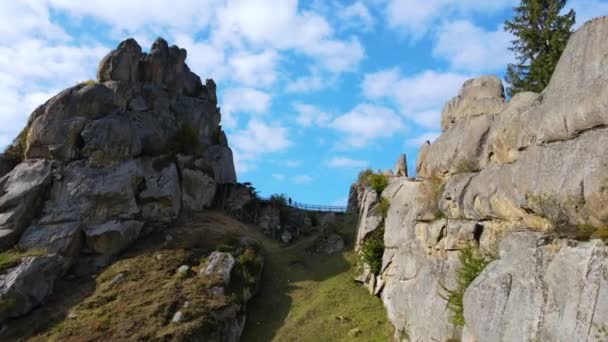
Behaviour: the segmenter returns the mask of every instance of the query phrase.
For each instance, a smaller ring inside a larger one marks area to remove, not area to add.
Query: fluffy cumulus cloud
[[[297,117],[296,120],[299,125],[303,127],[318,126],[324,126],[328,124],[331,118],[331,116],[313,105],[300,103],[294,103],[293,106],[297,113]]]
[[[370,99],[376,100],[381,99],[388,99],[398,107],[402,115],[424,126],[431,126],[438,122],[439,112],[445,102],[457,94],[463,82],[471,76],[455,72],[440,72],[429,70],[413,75],[403,75],[399,69],[392,68],[364,75],[362,86],[363,95]]]
[[[268,124],[262,121],[255,119],[251,119],[248,123],[246,128],[237,131],[232,135],[230,143],[233,149],[237,171],[245,172],[253,168],[256,161],[267,154],[282,151],[288,148],[292,143],[288,137],[288,129],[278,124]]]
[[[360,148],[364,147],[369,143],[378,138],[387,138],[392,136],[397,133],[403,133],[404,125],[402,119],[394,111],[389,108],[366,103],[358,105],[350,111],[335,118],[330,124],[331,127],[345,135],[344,139],[340,144],[339,148]]]
[[[514,37],[503,30],[502,25],[493,31],[487,31],[466,20],[459,20],[457,21],[444,23],[438,30],[436,43],[433,49],[434,56],[447,60],[453,69],[479,73],[487,72],[500,71],[509,63],[514,61],[513,54],[508,50]]]
[[[330,161],[329,159],[328,166],[331,168],[356,168],[358,169],[363,168],[369,166],[369,164],[367,161],[363,160],[354,159],[345,157],[333,157]]]
[[[230,88],[222,92],[220,99],[222,111],[222,120],[223,124],[230,128],[234,128],[237,124],[236,114],[243,113],[261,115],[267,114],[271,104],[272,98],[270,94],[253,88],[241,87]]]
[[[403,33],[414,40],[420,39],[432,29],[438,22],[446,20],[445,18],[450,18],[467,16],[473,14],[491,14],[511,7],[517,4],[518,0],[496,0],[488,1],[466,0],[452,1],[454,0],[387,0],[385,6],[385,15],[389,26]]]

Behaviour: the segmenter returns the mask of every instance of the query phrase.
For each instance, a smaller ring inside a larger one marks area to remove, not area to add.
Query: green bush
[[[288,200],[286,195],[284,194],[274,194],[270,196],[269,200],[272,205],[277,206],[287,206],[288,204]]]
[[[445,188],[445,185],[442,179],[438,177],[434,177],[424,181],[420,189],[420,194],[417,200],[421,205],[426,205],[433,215],[435,219],[440,219],[444,217],[443,213],[439,207],[439,203],[442,195]]]
[[[175,136],[174,141],[175,146],[174,150],[179,153],[190,154],[196,154],[200,148],[199,135],[199,131],[187,123],[183,123],[178,130]]]
[[[368,179],[370,187],[375,190],[378,194],[383,193],[381,192],[385,190],[388,185],[388,179],[384,174],[378,173],[376,173],[369,176]]]
[[[378,204],[376,205],[375,210],[376,214],[378,214],[382,216],[384,218],[386,218],[388,211],[390,207],[390,203],[388,199],[383,197],[382,197]]]
[[[373,173],[373,171],[369,168],[367,168],[359,173],[358,175],[357,182],[359,184],[367,185],[368,183],[369,178]]]
[[[376,275],[380,273],[382,265],[382,259],[385,247],[384,244],[384,226],[382,225],[368,235],[365,239],[362,245],[360,254],[362,259],[364,263],[368,264],[372,273]]]
[[[36,249],[28,250],[24,251],[13,249],[0,253],[0,271],[17,266],[23,258],[28,257],[35,256],[39,256],[47,254],[45,251]]]
[[[25,152],[27,144],[27,138],[29,131],[29,127],[25,127],[14,140],[12,144],[5,149],[4,154],[15,161],[15,162],[19,163],[23,161],[25,157]]]
[[[459,256],[460,266],[457,272],[457,284],[456,288],[451,290],[442,284],[440,286],[446,294],[440,294],[441,297],[447,301],[446,305],[451,314],[451,321],[454,325],[462,327],[465,323],[463,311],[463,297],[466,290],[473,281],[494,258],[488,255],[483,255],[477,247],[470,246],[461,250]]]
[[[475,169],[471,163],[466,159],[461,159],[456,165],[455,172],[458,173],[468,173],[473,172],[476,170]]]

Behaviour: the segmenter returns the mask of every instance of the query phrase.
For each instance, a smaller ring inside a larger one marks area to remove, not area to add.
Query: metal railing
[[[308,211],[323,212],[335,212],[342,213],[346,212],[346,207],[342,206],[315,205],[307,204],[296,202],[292,202],[290,205],[288,202],[288,206],[299,209]]]
[[[314,212],[326,212],[345,213],[348,207],[342,206],[317,205],[308,204],[297,202],[292,202],[286,201],[283,205],[297,209]],[[261,201],[266,202],[272,202],[270,198],[261,198]]]

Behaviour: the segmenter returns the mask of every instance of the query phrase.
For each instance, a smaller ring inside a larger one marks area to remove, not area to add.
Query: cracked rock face
[[[361,277],[372,292],[381,296],[398,339],[416,341],[444,341],[451,338],[467,341],[592,341],[608,321],[607,283],[608,265],[608,248],[598,232],[608,225],[608,158],[605,152],[608,133],[608,16],[589,21],[573,34],[548,86],[542,94],[521,93],[506,101],[503,96],[503,88],[498,79],[486,76],[466,81],[457,97],[447,103],[442,114],[442,134],[432,143],[426,142],[421,148],[416,161],[417,179],[393,178],[381,195],[390,205],[384,224],[384,250],[381,273],[377,276],[366,273]],[[460,249],[469,246],[497,255],[497,259],[489,264],[466,289],[463,300],[465,327],[454,327],[442,296],[442,285],[454,290],[460,265]],[[358,244],[369,231],[370,212],[375,204],[356,183],[351,189],[349,204],[359,212]]]
[[[16,304],[2,310],[0,320],[25,314],[43,301],[52,291],[54,280],[72,265],[90,265],[102,268],[146,232],[167,227],[185,210],[201,211],[212,204],[218,185],[237,183],[232,152],[220,124],[221,116],[217,103],[216,86],[212,80],[202,81],[185,63],[187,52],[159,38],[154,43],[149,53],[145,53],[134,39],[126,39],[102,59],[97,70],[97,81],[87,81],[64,90],[41,105],[30,116],[26,129],[25,160],[17,165],[5,156],[0,154],[0,252],[16,247],[23,250],[35,250],[50,255],[23,259],[14,270],[0,271],[0,290],[16,296]]]

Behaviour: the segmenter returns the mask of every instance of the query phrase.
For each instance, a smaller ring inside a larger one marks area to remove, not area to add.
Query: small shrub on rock
[[[382,225],[368,235],[365,239],[362,245],[361,250],[361,257],[364,263],[369,264],[370,269],[373,274],[378,275],[381,271],[382,263],[382,259],[385,247],[384,244],[384,226]]]
[[[390,203],[388,199],[383,197],[382,197],[378,204],[377,204],[375,208],[375,212],[380,215],[384,218],[386,218],[388,211],[390,207]]]
[[[369,168],[366,169],[362,171],[358,174],[357,183],[360,184],[364,185],[368,184],[369,177],[373,174],[373,171]]]
[[[175,148],[174,146],[175,151],[179,153],[190,154],[196,154],[200,147],[199,138],[199,132],[195,128],[185,122],[178,130],[175,136],[174,142]]]
[[[373,189],[379,194],[383,192],[386,188],[388,185],[388,177],[383,174],[379,173],[375,173],[375,174],[370,175],[368,179],[369,183],[369,186]]]
[[[25,127],[19,134],[15,139],[11,145],[6,148],[4,154],[15,161],[15,162],[19,163],[23,161],[25,157],[25,152],[27,144],[27,138],[29,130],[29,127]]]
[[[463,297],[466,290],[473,281],[494,258],[492,256],[482,254],[477,247],[470,246],[461,250],[459,258],[460,262],[460,267],[457,272],[457,284],[455,289],[449,289],[441,283],[440,286],[446,294],[440,294],[441,297],[447,301],[446,306],[451,313],[451,323],[461,327],[465,325],[463,310]]]

